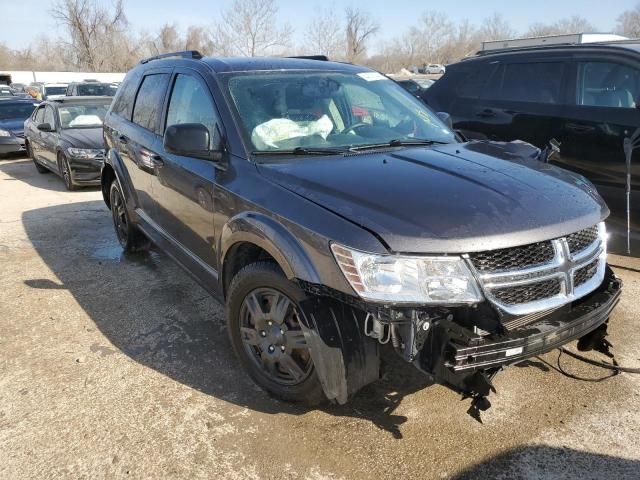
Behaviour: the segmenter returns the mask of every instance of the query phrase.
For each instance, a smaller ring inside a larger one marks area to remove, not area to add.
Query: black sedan
[[[79,186],[91,186],[100,184],[100,172],[105,156],[102,129],[103,120],[111,102],[111,97],[64,97],[42,103],[25,123],[26,148],[40,174],[52,171],[62,177],[68,190],[73,190]]]
[[[25,152],[25,143],[23,131],[24,122],[32,113],[36,105],[33,99],[27,99],[23,97],[0,98],[0,156],[13,153]]]

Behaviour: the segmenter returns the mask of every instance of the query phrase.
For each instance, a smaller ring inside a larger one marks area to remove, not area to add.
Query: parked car
[[[421,97],[422,93],[423,93],[424,89],[418,82],[412,79],[407,79],[403,80],[397,80],[397,83],[414,96]]]
[[[84,82],[75,82],[68,85],[66,92],[66,96],[114,96],[117,90],[117,85],[112,83],[108,83],[93,81],[86,81]]]
[[[610,43],[544,46],[486,52],[450,66],[445,75],[432,87],[423,94],[423,98],[432,108],[449,112],[455,128],[460,130],[469,138],[484,138],[507,141],[521,139],[542,148],[554,137],[560,142],[560,154],[555,156],[554,163],[581,174],[594,183],[611,208],[614,217],[626,219],[625,191],[627,176],[626,158],[622,143],[640,127],[640,41]],[[632,228],[640,232],[640,163],[640,152],[635,152],[630,163]]]
[[[424,73],[429,74],[445,74],[446,70],[445,66],[441,64],[429,64],[424,68]]]
[[[416,82],[424,89],[430,88],[435,82],[435,81],[431,79],[419,78],[413,80]]]
[[[10,86],[14,93],[24,93],[25,91],[26,85],[22,83],[11,83]]]
[[[65,96],[66,92],[67,84],[65,83],[54,83],[32,82],[27,89],[27,90],[31,89],[37,91],[37,94],[34,98],[41,100],[49,100]]]
[[[105,158],[105,151],[102,130],[103,121],[112,97],[63,97],[41,103],[25,123],[26,145],[29,156],[33,161],[38,172],[43,173],[51,171],[61,176],[68,190],[73,190],[80,186],[99,185],[101,168]]]
[[[32,113],[35,107],[32,99],[27,99],[20,97],[13,97],[0,100],[0,155],[25,152],[25,142],[23,128],[24,122]]]
[[[0,85],[0,98],[13,97],[15,96],[11,88],[5,85]]]
[[[389,343],[400,356],[435,380],[473,398],[475,408],[485,408],[493,376],[504,366],[547,351],[581,336],[584,346],[606,335],[607,319],[618,300],[621,286],[606,262],[606,204],[582,177],[538,161],[539,149],[523,143],[459,142],[454,133],[425,105],[385,76],[360,66],[307,59],[265,58],[204,58],[196,52],[180,52],[146,59],[129,71],[106,116],[104,126],[108,155],[102,171],[102,195],[111,212],[118,240],[125,251],[145,250],[150,240],[188,271],[209,292],[225,304],[229,337],[240,363],[258,385],[279,398],[313,404],[329,399],[341,403],[380,376],[380,344]]]

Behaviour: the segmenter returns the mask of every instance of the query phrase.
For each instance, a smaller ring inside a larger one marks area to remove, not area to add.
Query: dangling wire
[[[630,242],[631,233],[631,164],[633,152],[640,144],[640,127],[634,131],[631,137],[625,137],[623,141],[623,149],[625,154],[626,166],[626,183],[625,187],[626,205],[627,227],[627,254],[631,256],[631,240]]]

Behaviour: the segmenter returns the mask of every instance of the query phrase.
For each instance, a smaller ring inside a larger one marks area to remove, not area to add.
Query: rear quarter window
[[[130,121],[135,97],[140,81],[142,75],[141,71],[131,70],[126,76],[122,84],[118,90],[112,106],[111,112]]]

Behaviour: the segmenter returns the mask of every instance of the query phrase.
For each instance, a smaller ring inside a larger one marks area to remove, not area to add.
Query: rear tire
[[[131,221],[125,203],[124,198],[117,181],[114,180],[110,186],[110,206],[117,238],[124,251],[128,253],[140,252],[148,250],[150,246],[150,242]]]
[[[253,380],[262,388],[275,397],[285,401],[302,403],[311,406],[327,402],[300,326],[299,316],[304,315],[299,303],[307,296],[299,287],[287,279],[275,262],[262,261],[247,265],[235,275],[230,286],[226,304],[226,315],[230,340],[238,360]]]

